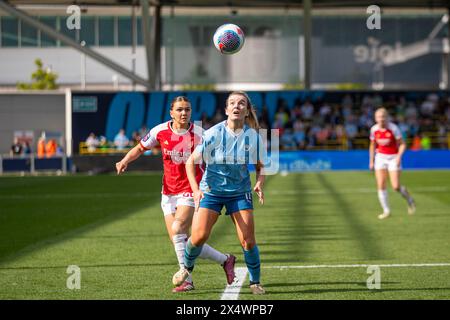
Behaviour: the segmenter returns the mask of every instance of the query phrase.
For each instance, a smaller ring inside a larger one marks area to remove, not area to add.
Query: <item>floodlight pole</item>
[[[141,7],[142,21],[142,31],[144,43],[146,51],[148,81],[147,90],[154,90],[154,67],[152,61],[152,52],[151,43],[150,28],[149,9],[148,0],[140,0]]]
[[[311,60],[311,41],[312,37],[311,32],[312,31],[311,12],[312,9],[311,0],[303,0],[303,20],[304,42],[304,66],[305,70],[304,77],[304,86],[305,90],[311,90],[311,67],[312,69]]]
[[[448,30],[447,35],[447,47],[448,51],[449,52],[445,53],[446,57],[446,61],[447,63],[445,67],[446,68],[447,78],[447,84],[446,82],[447,88],[445,89],[450,90],[450,81],[449,77],[450,73],[450,23],[448,20],[447,22],[447,26]],[[450,19],[450,6],[448,7],[447,8],[447,14]]]
[[[161,7],[158,3],[154,8],[154,12],[152,28],[151,35],[151,42],[153,57],[152,61],[153,65],[154,74],[152,83],[155,90],[160,90],[161,88],[160,66],[161,66],[161,34]]]

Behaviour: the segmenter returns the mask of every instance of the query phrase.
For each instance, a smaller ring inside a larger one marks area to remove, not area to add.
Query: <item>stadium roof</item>
[[[171,6],[171,5],[180,6],[203,6],[208,7],[212,6],[237,7],[302,7],[302,0],[149,0],[150,5],[157,4]],[[382,7],[399,7],[448,8],[450,5],[448,0],[376,0],[312,0],[312,4],[314,8],[337,7],[349,7],[368,6],[376,4]],[[140,0],[9,0],[8,2],[14,5],[69,5],[73,4],[84,5],[129,5],[134,4],[139,5]]]

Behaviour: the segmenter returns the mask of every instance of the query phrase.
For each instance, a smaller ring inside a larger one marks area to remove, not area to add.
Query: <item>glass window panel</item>
[[[2,46],[5,47],[17,47],[18,45],[18,21],[16,18],[3,16],[1,19],[2,41]]]
[[[112,17],[99,17],[99,45],[102,46],[114,46],[114,18]]]

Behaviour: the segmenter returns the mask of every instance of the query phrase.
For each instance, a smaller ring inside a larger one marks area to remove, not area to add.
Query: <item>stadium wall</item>
[[[22,93],[18,94],[0,94],[0,154],[8,153],[13,142],[15,131],[31,131],[33,134],[32,152],[36,152],[36,143],[42,131],[59,133],[64,135],[65,131],[65,97],[64,93]]]

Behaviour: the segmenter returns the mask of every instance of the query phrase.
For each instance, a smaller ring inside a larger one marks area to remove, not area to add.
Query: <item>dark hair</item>
[[[185,96],[178,96],[174,98],[171,103],[170,107],[171,111],[173,107],[176,102],[186,102],[190,104],[190,103],[189,99]]]
[[[256,110],[255,110],[247,93],[243,91],[234,91],[229,94],[229,95],[226,101],[226,106],[228,106],[228,104],[229,98],[233,95],[240,95],[245,97],[247,101],[247,104],[249,113],[246,117],[245,121],[247,125],[254,129],[260,129],[258,119],[256,114]]]

